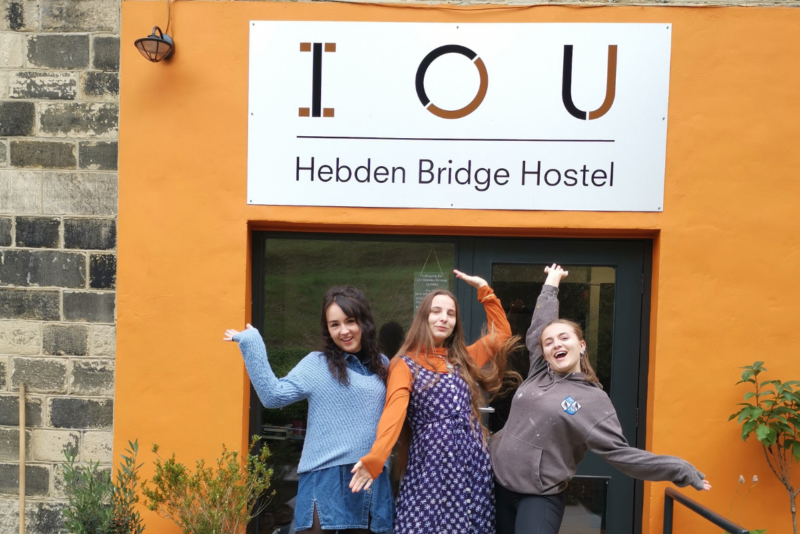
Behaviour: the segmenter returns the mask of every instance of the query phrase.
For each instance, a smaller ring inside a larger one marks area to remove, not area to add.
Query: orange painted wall
[[[737,426],[726,421],[745,390],[734,388],[738,366],[763,358],[775,377],[800,379],[795,347],[800,346],[800,286],[796,281],[800,250],[800,149],[800,97],[800,10],[773,8],[566,7],[475,8],[250,2],[175,2],[171,31],[178,48],[170,63],[150,64],[140,56],[131,43],[166,21],[165,2],[123,1],[121,97],[117,369],[114,448],[118,455],[128,439],[139,438],[147,463],[153,441],[185,462],[218,456],[222,442],[239,448],[245,438],[248,400],[247,377],[235,346],[221,342],[224,328],[242,326],[249,314],[249,227],[349,231],[534,236],[649,236],[655,239],[651,358],[648,409],[648,449],[687,458],[704,471],[715,486],[711,493],[690,495],[726,514],[740,474],[762,480],[749,496],[743,518],[749,528],[768,528],[771,534],[791,532],[787,497],[767,468],[756,442],[742,444]],[[248,20],[474,21],[479,22],[665,22],[674,24],[664,213],[608,213],[461,211],[440,211],[246,206]],[[651,484],[645,498],[645,533],[661,533],[664,484]],[[679,508],[675,525],[680,533],[709,532],[713,529]],[[147,513],[148,532],[177,533],[171,524]]]

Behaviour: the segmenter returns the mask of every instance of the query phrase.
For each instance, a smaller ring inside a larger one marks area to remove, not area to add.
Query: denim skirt
[[[389,479],[388,468],[384,467],[382,473],[373,482],[369,490],[353,493],[349,487],[353,464],[332,467],[300,474],[295,509],[295,531],[302,531],[312,528],[315,505],[322,530],[369,529],[374,533],[388,533],[392,531],[395,510],[394,501]]]

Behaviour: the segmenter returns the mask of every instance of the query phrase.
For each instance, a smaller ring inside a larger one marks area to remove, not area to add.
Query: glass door
[[[545,279],[544,267],[556,261],[569,271],[569,276],[559,285],[560,316],[577,322],[584,330],[590,360],[606,393],[610,396],[618,414],[626,439],[635,447],[637,443],[637,420],[644,257],[643,242],[614,241],[474,239],[472,271],[488,280],[507,311],[513,333],[524,338],[531,321],[534,306]],[[590,453],[580,466],[567,491],[567,508],[561,532],[575,534],[632,533],[634,527],[635,483]],[[496,411],[489,418],[490,430],[497,431],[506,423],[512,392],[492,403]],[[511,357],[510,366],[524,377],[528,370],[528,351],[524,349]],[[481,307],[473,306],[471,312],[473,337],[485,320]]]
[[[456,292],[467,336],[477,340],[486,317],[471,286],[453,280],[452,268],[483,276],[492,285],[508,313],[513,332],[524,337],[531,319],[532,309],[544,281],[543,266],[557,261],[571,272],[560,288],[561,315],[584,326],[590,356],[604,387],[616,408],[627,440],[637,445],[637,409],[640,397],[640,376],[642,357],[642,322],[643,280],[648,243],[639,241],[567,240],[283,233],[256,233],[253,242],[253,321],[264,337],[273,371],[283,377],[309,352],[320,348],[320,319],[322,294],[333,285],[350,284],[362,290],[370,301],[383,352],[391,357],[398,349],[410,325],[418,303],[428,291],[442,286]],[[274,495],[265,512],[249,527],[249,533],[292,534],[293,507],[298,481],[297,469],[307,426],[307,402],[296,403],[280,410],[264,409],[251,387],[251,434],[261,434],[272,453]],[[591,454],[582,463],[568,491],[568,510],[561,532],[576,534],[634,534],[640,522],[635,517],[642,509],[634,483]],[[496,411],[488,420],[493,431],[502,428],[508,413],[510,395],[493,403]],[[511,363],[523,374],[527,372],[527,350],[513,356]]]

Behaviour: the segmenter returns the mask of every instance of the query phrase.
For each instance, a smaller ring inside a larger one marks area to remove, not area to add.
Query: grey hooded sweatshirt
[[[687,462],[677,457],[659,455],[629,446],[624,436],[614,408],[608,396],[600,387],[585,381],[583,372],[561,375],[551,372],[544,359],[540,343],[540,336],[545,326],[559,317],[558,288],[545,284],[536,304],[531,325],[525,338],[530,354],[530,367],[527,379],[519,386],[511,405],[510,414],[505,427],[490,439],[490,453],[496,479],[503,487],[519,493],[541,495],[557,494],[565,489],[589,449],[623,473],[633,478],[656,481],[670,481],[681,487],[690,485],[699,490],[703,489],[704,475]]]

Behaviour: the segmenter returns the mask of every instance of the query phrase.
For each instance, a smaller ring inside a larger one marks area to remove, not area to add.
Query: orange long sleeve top
[[[361,461],[373,479],[378,477],[400,434],[405,420],[412,387],[413,377],[411,370],[400,358],[394,358],[389,367],[388,374],[385,406],[377,428],[376,439],[370,451]],[[511,330],[501,303],[489,286],[484,286],[478,289],[478,299],[484,306],[490,328],[493,326],[497,335],[497,341],[502,343],[511,337]],[[483,337],[466,349],[479,368],[485,365],[493,355],[487,347]],[[443,359],[433,358],[429,362],[422,358],[415,358],[409,355],[420,365],[430,370],[442,373],[447,373],[446,365]],[[437,349],[437,353],[446,354],[444,349]]]

